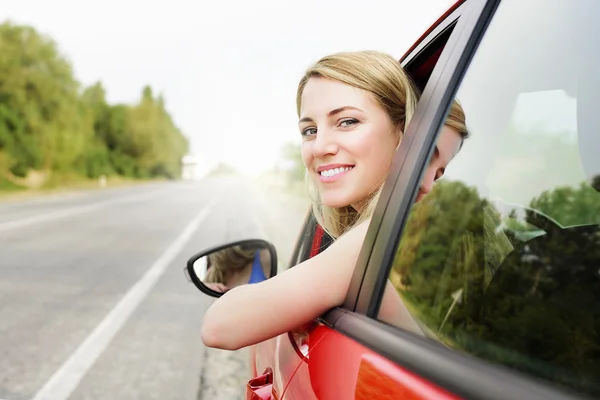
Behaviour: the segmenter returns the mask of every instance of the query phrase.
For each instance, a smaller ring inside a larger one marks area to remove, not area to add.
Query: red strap
[[[315,233],[312,244],[310,254],[310,259],[318,254],[321,247],[322,237],[323,239],[324,232],[323,228],[318,224],[316,226]]]

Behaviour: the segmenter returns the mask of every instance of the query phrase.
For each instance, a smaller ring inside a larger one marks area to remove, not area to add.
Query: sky
[[[453,4],[455,0],[305,0],[301,1],[269,0],[211,2],[184,0],[106,0],[93,2],[78,0],[4,0],[0,12],[0,20],[30,25],[55,40],[61,53],[72,63],[76,77],[84,86],[102,81],[110,103],[136,103],[144,85],[148,84],[165,96],[167,108],[178,126],[189,139],[191,152],[205,168],[225,162],[246,173],[257,174],[273,166],[280,158],[282,146],[287,142],[300,142],[295,107],[296,86],[305,69],[321,57],[334,52],[371,49],[387,52],[398,59],[426,29]]]

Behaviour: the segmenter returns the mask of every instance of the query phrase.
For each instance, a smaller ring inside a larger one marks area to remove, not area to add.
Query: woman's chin
[[[323,205],[330,208],[340,208],[348,206],[352,204],[352,200],[348,198],[345,196],[330,196],[324,195],[326,196],[322,196],[321,200]]]

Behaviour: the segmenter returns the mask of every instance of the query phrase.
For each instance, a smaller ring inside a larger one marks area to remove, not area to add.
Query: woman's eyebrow
[[[328,117],[330,117],[347,110],[354,110],[363,112],[361,111],[364,111],[360,109],[355,107],[349,106],[345,106],[343,107],[337,108],[333,110],[328,113]]]
[[[362,112],[365,112],[359,108],[350,106],[343,106],[345,107],[341,107],[331,110],[326,116],[331,117],[344,111],[350,110],[354,110]],[[309,117],[304,117],[299,120],[299,124],[305,122],[315,122]]]

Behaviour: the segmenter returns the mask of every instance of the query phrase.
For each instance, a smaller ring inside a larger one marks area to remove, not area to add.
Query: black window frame
[[[421,65],[422,58],[426,60],[436,52],[440,46],[436,43],[439,39],[443,43],[447,43],[451,34],[466,6],[467,0],[460,0],[441,17],[439,22],[422,37],[401,57],[400,62],[402,66],[413,79],[420,90],[423,90],[431,75],[430,73],[425,80],[424,84],[420,84],[420,78],[415,80],[416,71]]]
[[[444,119],[455,91],[482,35],[488,21],[482,21],[483,11],[478,12],[474,3],[485,3],[485,0],[467,0],[455,4],[442,21],[436,26],[401,59],[401,65],[409,70],[415,61],[429,51],[428,46],[438,38],[452,29],[452,33],[445,45],[423,91],[415,114],[405,133],[404,139],[394,160],[388,177],[373,216],[357,262],[343,308],[362,314],[375,315],[370,308],[371,298],[383,289],[387,276],[380,267],[390,264],[395,247],[393,232],[399,235],[416,194],[416,189],[421,177],[421,172],[429,159],[438,131]],[[487,2],[486,6],[494,10],[499,0]],[[381,279],[379,275],[386,275]]]

